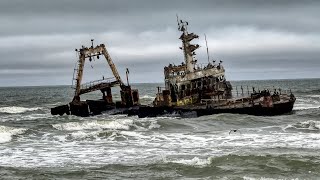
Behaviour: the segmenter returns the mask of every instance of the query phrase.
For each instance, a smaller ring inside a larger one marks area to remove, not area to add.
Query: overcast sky
[[[183,55],[179,47],[181,43],[178,38],[181,34],[177,30],[176,15],[189,22],[189,31],[197,34],[201,37],[193,42],[200,44],[201,48],[197,52],[198,63],[207,63],[204,32],[207,36],[210,55],[210,59],[223,60],[227,79],[232,80],[266,79],[309,78],[320,78],[320,1],[296,0],[236,0],[230,1],[224,0],[82,0],[0,0],[0,86],[31,85],[48,85],[71,84],[73,70],[77,57],[74,49],[79,48],[83,45],[89,46],[91,38],[95,39],[95,44],[105,43],[116,65],[124,80],[125,68],[130,67],[130,81],[135,82],[163,82],[163,67],[169,63],[180,64],[183,60]],[[111,76],[111,72],[104,59],[100,59],[86,64],[85,75],[85,81]]]

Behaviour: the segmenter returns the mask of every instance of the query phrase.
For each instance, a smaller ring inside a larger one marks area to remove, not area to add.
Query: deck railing
[[[116,78],[112,77],[110,78],[105,78],[93,81],[88,82],[81,85],[81,89],[87,89],[96,85],[103,83],[111,83],[116,81]]]
[[[233,86],[232,92],[232,96],[235,97],[244,97],[249,96],[254,93],[258,93],[262,91],[266,90],[270,92],[270,94],[278,93],[279,94],[291,94],[291,90],[278,88],[274,87],[275,86],[269,87],[262,87],[238,86]]]

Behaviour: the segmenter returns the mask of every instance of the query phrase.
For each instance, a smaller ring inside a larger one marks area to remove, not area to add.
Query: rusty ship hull
[[[208,115],[220,114],[222,113],[243,114],[259,116],[273,116],[278,115],[287,114],[291,113],[296,99],[292,99],[284,102],[276,103],[271,107],[264,107],[258,104],[252,105],[248,103],[237,105],[232,104],[227,106],[223,106],[214,108],[206,105],[197,105],[181,107],[167,107],[141,106],[137,112],[132,113],[132,115],[138,115],[139,118],[152,117],[174,114],[182,115],[186,114],[191,113],[197,117]]]

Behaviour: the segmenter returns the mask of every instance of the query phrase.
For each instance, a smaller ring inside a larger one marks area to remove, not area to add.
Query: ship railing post
[[[238,96],[238,90],[236,85],[237,98]]]
[[[243,90],[243,87],[241,85],[242,97],[244,96]]]
[[[247,93],[249,97],[249,89],[247,85]]]
[[[276,90],[274,86],[272,86],[273,91],[274,89],[274,95],[276,92]]]

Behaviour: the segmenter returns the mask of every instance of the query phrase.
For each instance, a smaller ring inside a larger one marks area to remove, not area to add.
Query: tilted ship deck
[[[80,116],[86,116],[99,114],[104,111],[117,109],[117,113],[132,115],[137,115],[141,118],[146,117],[153,117],[170,113],[175,113],[182,114],[192,112],[199,116],[223,113],[231,113],[257,115],[262,115],[266,116],[283,114],[291,112],[296,99],[290,90],[289,93],[282,90],[273,88],[260,90],[253,87],[251,92],[247,86],[247,91],[244,93],[244,87],[241,86],[241,97],[236,86],[236,92],[237,96],[233,95],[234,90],[230,82],[226,80],[224,68],[221,61],[215,63],[215,61],[209,62],[209,54],[208,57],[208,64],[202,66],[197,63],[195,50],[201,46],[189,43],[200,36],[187,32],[188,22],[178,20],[178,30],[182,32],[180,39],[183,46],[179,48],[183,51],[184,61],[179,65],[170,64],[164,68],[165,87],[158,87],[158,92],[152,105],[140,105],[138,90],[131,89],[129,82],[125,85],[121,79],[113,62],[104,44],[93,47],[93,42],[91,47],[82,47],[78,52],[79,55],[78,66],[75,70],[75,94],[73,100],[69,104],[56,107],[51,109],[51,115],[57,115],[70,114]],[[114,77],[91,82],[81,85],[84,64],[86,59],[99,58],[100,55],[105,57],[112,71]],[[80,101],[80,95],[97,90],[101,91],[103,95],[101,100],[94,100]],[[120,86],[121,101],[114,103],[112,99],[111,88],[115,86]],[[126,72],[127,77],[128,82],[128,74]]]

